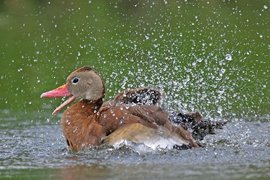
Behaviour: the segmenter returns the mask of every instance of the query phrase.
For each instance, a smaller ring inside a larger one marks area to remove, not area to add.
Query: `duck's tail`
[[[185,113],[187,114],[181,113],[171,113],[170,118],[171,121],[175,124],[180,125],[185,129],[191,132],[194,139],[198,141],[203,140],[206,135],[211,134],[215,134],[215,129],[222,129],[222,128],[226,123],[226,121],[216,121],[204,120],[202,115],[198,112],[193,112],[189,113]]]

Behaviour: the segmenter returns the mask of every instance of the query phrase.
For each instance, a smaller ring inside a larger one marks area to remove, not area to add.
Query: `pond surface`
[[[123,0],[78,1],[21,0],[19,1],[0,1],[0,57],[1,61],[0,86],[0,179],[80,179],[96,178],[101,179],[181,179],[270,179],[270,174],[270,22],[270,0],[255,0],[187,0],[179,1]],[[63,84],[67,75],[75,69],[86,65],[94,67],[103,77],[107,90],[105,99],[109,99],[123,89],[138,87],[158,87],[166,93],[166,100],[163,105],[170,111],[193,111],[198,110],[208,119],[228,119],[228,124],[214,135],[208,136],[205,140],[206,148],[179,151],[137,152],[127,147],[116,150],[105,147],[74,153],[68,151],[61,130],[59,121],[60,116],[52,117],[51,113],[61,100],[40,99],[40,94]]]
[[[266,179],[270,177],[270,130],[269,116],[267,121],[256,121],[236,120],[227,124],[222,130],[218,130],[215,135],[209,135],[204,141],[207,147],[188,150],[177,150],[150,152],[138,152],[129,147],[123,147],[117,150],[108,147],[104,147],[89,149],[82,152],[76,153],[69,152],[66,147],[66,143],[63,137],[59,123],[57,121],[47,122],[45,118],[41,118],[36,115],[35,122],[25,119],[21,115],[15,118],[14,113],[10,114],[5,112],[1,118],[0,133],[1,138],[0,149],[1,153],[0,158],[0,173],[2,178],[26,179],[43,178],[41,179],[55,178],[64,179],[93,178],[124,179],[128,178],[137,179],[157,179],[172,178],[177,179],[181,178],[190,179],[195,179],[199,178],[206,179],[240,179],[244,178],[253,179]]]

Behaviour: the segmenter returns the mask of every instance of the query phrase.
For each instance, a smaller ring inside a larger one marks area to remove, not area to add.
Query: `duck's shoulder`
[[[113,101],[117,104],[130,104],[147,105],[154,105],[160,102],[162,98],[163,94],[160,90],[152,88],[148,88],[144,87],[145,88],[127,89],[125,90],[116,95],[116,96]]]

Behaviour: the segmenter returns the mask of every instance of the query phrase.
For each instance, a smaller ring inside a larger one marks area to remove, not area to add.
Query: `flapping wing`
[[[162,94],[159,90],[150,88],[138,88],[136,89],[129,89],[122,92],[117,95],[114,100],[116,103],[125,104],[130,104],[147,105],[154,105],[161,101],[162,95]]]

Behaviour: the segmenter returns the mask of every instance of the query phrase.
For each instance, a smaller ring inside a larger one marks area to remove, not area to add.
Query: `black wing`
[[[131,104],[146,105],[154,105],[158,103],[161,99],[162,98],[162,94],[159,90],[155,89],[147,88],[139,88],[135,89],[129,89],[122,92],[117,95],[114,100],[117,103]]]

